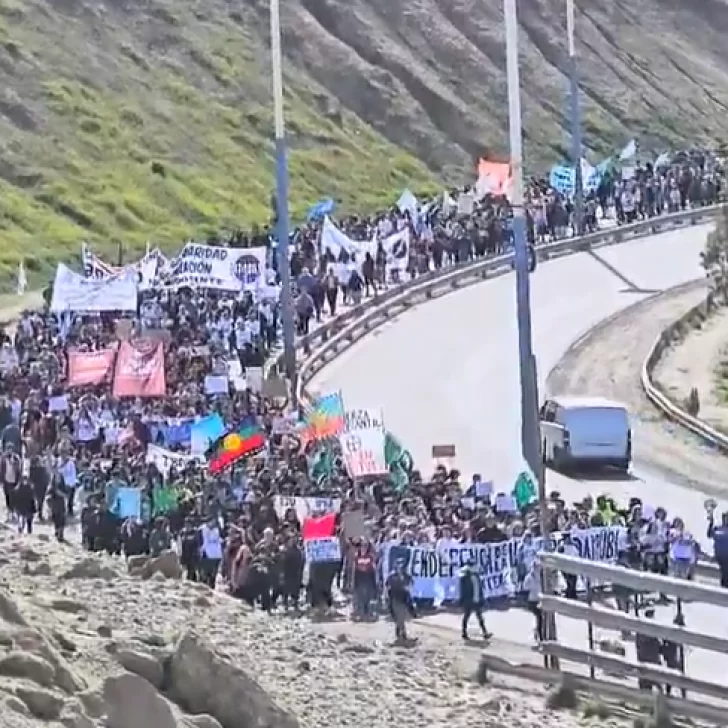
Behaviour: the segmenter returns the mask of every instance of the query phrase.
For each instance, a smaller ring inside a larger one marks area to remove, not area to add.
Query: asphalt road
[[[496,487],[508,492],[523,463],[520,453],[520,424],[518,358],[514,278],[512,274],[463,290],[405,313],[347,351],[314,379],[310,390],[321,393],[342,389],[346,407],[383,406],[385,425],[402,440],[423,472],[429,471],[433,444],[455,444],[457,452],[456,464],[467,477],[476,472],[494,481]],[[538,362],[540,387],[569,347],[598,323],[649,295],[701,277],[699,255],[710,227],[702,226],[550,261],[539,266],[532,277],[533,343]],[[705,530],[704,493],[678,485],[655,471],[636,467],[629,478],[579,480],[548,471],[547,490],[557,490],[570,502],[588,494],[609,493],[619,500],[638,494],[645,502],[666,507],[673,516],[680,514],[699,537]],[[531,618],[519,609],[490,614],[491,629],[507,643],[528,644],[531,631]],[[687,606],[687,626],[726,635],[726,622],[717,608],[701,605]],[[559,617],[561,636],[565,643],[586,648],[586,625]],[[705,678],[715,675],[717,657],[698,651],[690,659],[690,674]],[[443,614],[427,620],[444,628],[457,628],[457,617]],[[672,608],[659,608],[658,619],[669,621],[674,613]]]

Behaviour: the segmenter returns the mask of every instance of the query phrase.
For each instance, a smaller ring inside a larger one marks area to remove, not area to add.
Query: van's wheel
[[[565,460],[562,448],[555,446],[553,449],[553,455],[552,462],[554,468],[560,471],[565,468]]]

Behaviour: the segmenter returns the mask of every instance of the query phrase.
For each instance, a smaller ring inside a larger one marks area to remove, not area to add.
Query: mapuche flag
[[[247,417],[239,425],[236,430],[225,434],[213,443],[207,452],[208,460],[208,466],[210,474],[215,475],[219,473],[236,462],[247,457],[253,456],[265,449],[267,442],[266,433],[257,422],[254,417]]]

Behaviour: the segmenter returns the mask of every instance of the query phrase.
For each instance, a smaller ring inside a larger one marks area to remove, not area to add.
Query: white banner
[[[152,288],[156,282],[158,269],[167,263],[167,259],[158,248],[148,252],[140,260],[135,263],[119,267],[108,264],[89,249],[86,243],[82,243],[82,259],[85,278],[102,279],[122,275],[128,271],[133,272],[137,277],[138,290],[143,291]]]
[[[343,248],[348,254],[356,254],[361,249],[362,244],[350,238],[335,225],[328,216],[325,216],[321,232],[320,245],[321,252],[329,251],[338,260]]]
[[[274,508],[278,518],[282,520],[289,509],[294,509],[298,520],[301,524],[310,517],[317,514],[320,515],[339,512],[341,507],[341,500],[333,498],[325,497],[318,498],[314,497],[286,496],[275,496],[274,501]]]
[[[409,547],[391,542],[383,545],[384,576],[390,573],[398,561],[404,562],[406,572],[411,576],[413,581],[411,593],[414,598],[431,599],[438,603],[458,600],[460,590],[459,571],[472,557],[478,569],[484,598],[512,596],[524,589],[523,581],[536,554],[542,549],[543,539],[532,539],[527,542],[522,538],[513,538],[503,542],[480,544],[451,541]],[[570,530],[569,535],[581,558],[613,564],[617,560],[620,538],[625,529],[617,526]],[[559,543],[563,538],[563,534],[555,534],[554,543]]]
[[[110,311],[136,311],[138,297],[136,274],[132,271],[128,271],[118,276],[101,279],[88,279],[76,273],[63,264],[59,264],[56,273],[50,310],[55,313],[67,311],[83,313]]]
[[[354,478],[373,476],[385,474],[389,472],[385,459],[385,433],[383,429],[371,428],[364,428],[360,429],[353,429],[338,436],[346,468],[350,476]]]
[[[165,281],[166,285],[176,288],[187,287],[195,289],[212,289],[236,292],[243,290],[256,290],[266,270],[266,247],[240,249],[187,243],[177,257],[170,263],[168,276]]]
[[[185,469],[191,463],[200,464],[204,464],[204,456],[192,455],[174,452],[149,443],[146,453],[146,463],[153,463],[162,475],[166,478],[173,467],[178,473]]]
[[[336,562],[341,560],[341,551],[340,542],[337,537],[331,537],[329,538],[310,539],[303,542],[306,561],[309,563],[332,562]]]
[[[410,244],[409,227],[405,227],[404,229],[387,237],[381,241],[387,256],[386,266],[388,276],[394,271],[397,271],[400,277],[407,271],[410,253]]]

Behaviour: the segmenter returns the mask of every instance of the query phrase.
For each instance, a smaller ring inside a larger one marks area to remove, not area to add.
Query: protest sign
[[[344,463],[349,474],[353,478],[357,478],[387,474],[389,470],[386,463],[385,454],[385,433],[383,429],[365,428],[367,429],[354,429],[338,436],[342,452]]]
[[[481,544],[450,541],[409,547],[394,543],[384,544],[384,562],[390,572],[398,560],[404,560],[406,573],[412,577],[412,597],[432,600],[440,601],[456,601],[459,597],[459,571],[472,557],[478,567],[484,596],[488,598],[512,596],[523,590],[523,580],[535,556],[543,547],[543,539],[513,538],[502,542]],[[569,531],[569,535],[581,558],[613,564],[617,560],[619,539],[624,529],[618,526],[611,526]],[[553,539],[557,544],[563,538],[563,534],[554,534]]]
[[[189,464],[200,464],[201,460],[198,455],[191,455],[169,451],[156,445],[148,444],[146,454],[146,463],[153,463],[162,475],[167,477],[172,467],[178,473],[185,469]]]
[[[205,376],[204,387],[205,393],[208,395],[227,395],[229,390],[228,380],[227,376],[221,375],[214,375],[210,374]]]
[[[266,248],[229,248],[188,243],[170,264],[170,272],[165,284],[175,288],[188,287],[195,289],[211,289],[235,292],[243,290],[255,290],[258,285],[265,270],[266,260]]]
[[[115,349],[107,348],[97,351],[89,352],[72,349],[68,350],[68,378],[67,382],[69,387],[76,387],[100,384],[108,378],[112,370],[116,353]]]
[[[179,500],[179,491],[175,488],[171,486],[164,486],[159,488],[155,488],[152,495],[153,505],[153,510],[152,515],[156,516],[168,513],[176,508]]]
[[[121,343],[116,362],[113,386],[113,397],[163,397],[166,393],[166,387],[164,349],[162,344],[139,339],[132,344],[126,341]]]
[[[372,429],[384,431],[384,423],[382,410],[375,408],[366,408],[350,409],[346,408],[344,417],[345,427],[345,432],[352,432],[365,429]]]
[[[50,310],[54,313],[61,313],[67,311],[78,313],[89,313],[109,311],[136,311],[138,296],[136,274],[132,271],[125,271],[118,275],[103,279],[87,278],[76,273],[63,264],[59,264],[55,276]]]
[[[115,501],[110,509],[119,519],[134,518],[140,518],[141,514],[141,489],[124,486],[116,488],[115,495]]]
[[[50,397],[48,401],[48,409],[50,413],[64,412],[69,410],[69,404],[67,395],[55,395],[57,396]]]
[[[309,563],[336,562],[341,560],[341,553],[340,542],[337,537],[330,537],[326,538],[321,538],[311,539],[304,541],[305,560]]]
[[[0,373],[7,374],[15,370],[19,367],[19,359],[18,354],[15,348],[9,344],[3,344],[0,350]]]
[[[299,523],[302,523],[309,518],[317,514],[339,513],[341,506],[341,500],[337,498],[321,497],[275,496],[274,501],[274,508],[277,515],[281,520],[284,517],[287,510],[294,509]]]

